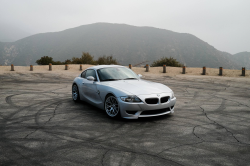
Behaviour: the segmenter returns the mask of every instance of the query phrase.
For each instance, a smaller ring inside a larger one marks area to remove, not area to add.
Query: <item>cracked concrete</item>
[[[71,98],[71,84],[74,76],[57,75],[53,73],[53,78],[49,73],[35,74],[8,73],[0,76],[0,165],[151,165],[155,166],[161,165],[250,165],[250,160],[249,156],[250,150],[250,80],[246,78],[234,78],[178,75],[173,77],[146,76],[145,79],[163,83],[173,89],[177,98],[177,102],[174,115],[169,115],[150,118],[143,118],[136,120],[114,119],[107,117],[104,111],[98,109],[84,102],[74,103]]]

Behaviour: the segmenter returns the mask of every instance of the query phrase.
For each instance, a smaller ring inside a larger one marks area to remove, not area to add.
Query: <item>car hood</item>
[[[167,93],[172,91],[170,88],[162,84],[143,80],[121,80],[117,81],[112,81],[104,83],[109,85],[108,86],[125,91],[126,91],[135,95],[141,95],[152,94]]]

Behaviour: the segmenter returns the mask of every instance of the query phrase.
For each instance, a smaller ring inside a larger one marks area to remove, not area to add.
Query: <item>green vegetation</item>
[[[82,56],[79,58],[73,57],[71,63],[72,64],[95,64],[94,57],[95,56],[92,56],[88,53],[83,52]]]
[[[38,60],[35,62],[39,65],[49,65],[49,63],[52,63],[53,65],[53,61],[54,62],[52,57],[44,56],[45,57],[40,57],[42,58]]]
[[[162,65],[177,67],[181,67],[184,65],[180,63],[178,61],[172,57],[168,58],[166,57],[164,58],[164,57],[158,60],[153,62],[151,66],[151,67],[164,66]]]
[[[98,58],[98,61],[97,59],[96,64],[102,65],[105,64],[109,65],[112,64],[118,64],[118,63],[115,58],[114,60],[112,56],[107,56],[107,58],[104,54],[104,56]]]
[[[118,64],[117,60],[112,57],[114,56],[108,56],[106,57],[105,55],[101,57],[99,57],[95,62],[94,57],[95,56],[92,56],[88,53],[83,52],[81,57],[80,58],[74,57],[73,56],[72,60],[68,59],[63,62],[59,61],[53,61],[53,58],[51,57],[45,56],[35,62],[39,65],[49,65],[49,63],[52,63],[52,65],[56,65],[71,64],[90,64],[94,65],[98,64],[101,65],[108,64],[106,65],[113,64]]]

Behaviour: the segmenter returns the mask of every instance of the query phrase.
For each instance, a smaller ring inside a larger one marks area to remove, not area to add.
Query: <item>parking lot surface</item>
[[[250,80],[245,78],[227,78],[200,76],[151,77],[147,76],[145,79],[166,84],[174,91],[177,101],[174,114],[150,118],[141,118],[137,120],[115,119],[109,118],[103,111],[83,102],[76,103],[71,100],[71,85],[73,77],[50,73],[30,74],[13,73],[0,75],[0,165],[127,165],[243,165],[250,165]]]

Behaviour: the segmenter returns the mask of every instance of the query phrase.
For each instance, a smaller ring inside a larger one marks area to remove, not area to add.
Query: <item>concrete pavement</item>
[[[48,73],[30,74],[13,73],[0,75],[0,165],[155,165],[250,165],[250,83],[249,79],[224,78],[199,76],[155,77],[146,77],[145,79],[166,84],[174,91],[177,98],[177,102],[174,115],[168,115],[150,118],[142,118],[137,120],[113,119],[106,116],[105,112],[84,102],[74,103],[71,98],[71,84],[74,77],[60,75]]]

